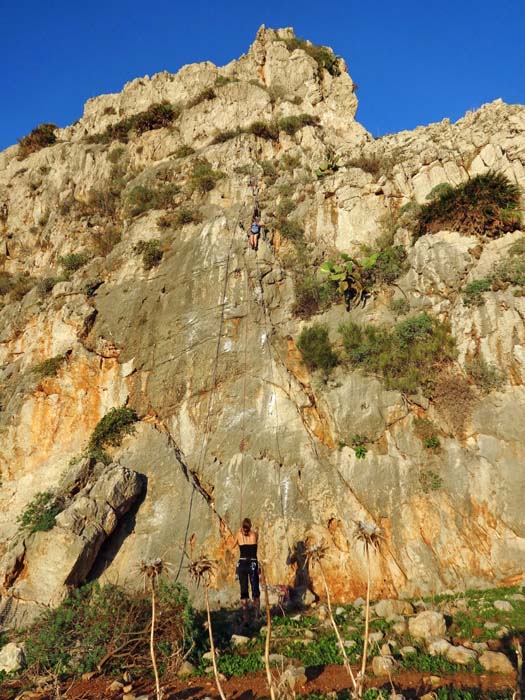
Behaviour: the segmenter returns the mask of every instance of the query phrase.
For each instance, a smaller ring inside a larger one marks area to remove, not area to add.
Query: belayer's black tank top
[[[257,559],[257,543],[254,544],[240,544],[240,559]]]

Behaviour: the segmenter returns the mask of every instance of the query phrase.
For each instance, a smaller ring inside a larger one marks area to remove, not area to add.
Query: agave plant
[[[362,275],[362,269],[358,262],[346,254],[342,252],[340,261],[336,262],[330,259],[324,262],[320,267],[320,271],[324,274],[328,275],[328,279],[336,285],[338,290],[344,296],[347,311],[349,311],[352,305],[357,306],[360,304],[363,298],[364,290]],[[375,264],[375,261],[368,263],[368,266]]]

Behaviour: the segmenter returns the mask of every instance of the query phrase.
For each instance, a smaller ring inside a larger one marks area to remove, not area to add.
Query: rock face
[[[461,290],[493,269],[523,235],[519,230],[489,242],[451,230],[428,234],[413,242],[406,228],[396,227],[393,242],[406,245],[409,266],[393,285],[386,285],[348,315],[341,303],[316,315],[334,334],[341,321],[394,324],[391,299],[405,298],[414,314],[425,311],[449,323],[457,345],[456,371],[464,378],[466,364],[475,355],[505,375],[497,387],[483,392],[470,385],[469,409],[458,414],[434,400],[389,389],[380,378],[338,366],[326,382],[303,364],[296,342],[305,321],[296,312],[301,252],[307,249],[313,266],[338,249],[357,256],[363,245],[378,246],[387,220],[406,202],[423,202],[434,185],[460,182],[493,168],[525,188],[525,108],[496,101],[454,123],[444,122],[374,140],[355,120],[355,87],[342,60],[320,64],[307,44],[294,41],[292,30],[260,30],[248,54],[220,69],[208,62],[132,81],[120,93],[90,99],[79,123],[58,131],[56,143],[24,157],[17,145],[0,154],[0,434],[0,554],[4,553],[2,592],[8,600],[54,606],[66,589],[90,576],[132,585],[138,561],[160,556],[170,563],[174,577],[187,582],[186,556],[203,551],[220,562],[212,594],[217,605],[237,598],[233,559],[225,545],[242,517],[249,516],[260,529],[260,552],[268,581],[323,593],[319,572],[305,563],[306,543],[323,540],[328,547],[323,566],[334,600],[348,600],[365,593],[366,554],[354,537],[355,521],[373,522],[383,530],[381,551],[370,558],[374,597],[436,593],[447,588],[520,582],[525,561],[525,522],[521,500],[525,481],[525,299],[507,287],[486,292],[482,306],[465,306]],[[112,408],[130,404],[141,417],[135,433],[109,449],[116,466],[88,493],[78,493],[50,531],[19,540],[17,519],[38,492],[57,489],[99,421]],[[131,128],[118,143],[107,130],[165,100],[175,106],[172,121],[161,128]],[[256,255],[247,249],[244,232],[257,202],[267,234]],[[116,469],[132,483],[126,507],[114,504]],[[432,422],[439,437],[440,450],[428,449],[418,430],[420,419]],[[144,501],[127,517],[124,513],[138,493],[138,473],[146,486]],[[365,460],[349,446],[356,435],[368,439]],[[304,245],[294,248],[292,222],[304,233]],[[52,358],[58,359],[54,372],[33,371]]]

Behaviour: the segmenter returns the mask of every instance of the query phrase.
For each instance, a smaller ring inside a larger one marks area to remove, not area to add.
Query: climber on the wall
[[[256,618],[260,615],[259,565],[257,557],[258,533],[252,529],[251,519],[245,518],[242,523],[242,526],[232,539],[231,546],[232,551],[238,544],[240,551],[240,555],[236,570],[240,585],[240,596],[244,623],[248,622],[248,604],[249,598],[248,579],[250,582],[253,602]]]
[[[249,240],[250,245],[253,250],[257,251],[258,247],[259,235],[260,237],[262,227],[260,221],[259,213],[256,208],[253,215],[251,224],[247,233]]]

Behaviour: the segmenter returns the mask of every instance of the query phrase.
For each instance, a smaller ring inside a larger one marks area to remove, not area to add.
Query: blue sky
[[[94,95],[119,91],[127,80],[165,70],[175,72],[184,64],[208,59],[221,66],[247,50],[262,22],[269,27],[294,26],[297,35],[317,43],[329,45],[347,61],[350,74],[359,87],[357,119],[375,136],[438,121],[447,116],[454,122],[469,110],[501,96],[508,103],[525,103],[525,3],[519,0],[455,0],[401,0],[397,2],[342,0],[323,2],[287,0],[209,2],[169,0],[146,3],[135,0],[97,2],[13,0],[0,0],[0,42],[3,72],[0,118],[0,150],[10,145],[41,122],[53,122],[63,127],[81,116],[84,102]]]

